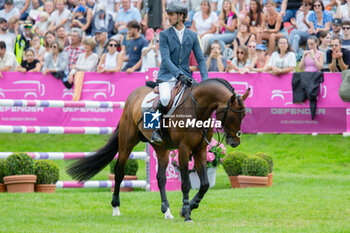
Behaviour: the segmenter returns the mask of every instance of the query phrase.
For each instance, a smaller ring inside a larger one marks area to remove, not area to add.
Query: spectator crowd
[[[147,68],[158,67],[162,61],[158,43],[160,31],[170,27],[165,10],[167,2],[176,0],[163,0],[162,7],[163,16],[162,27],[155,30],[148,27],[147,0],[0,0],[0,78],[2,71],[41,72],[45,75],[49,73],[61,80],[69,88],[73,85],[76,72],[82,71],[101,72],[118,72],[123,71],[129,73],[146,70]],[[197,33],[203,53],[206,57],[208,72],[236,72],[242,74],[249,72],[269,72],[275,75],[298,71],[313,72],[340,72],[349,68],[350,62],[350,6],[350,0],[180,0],[188,5],[189,12],[185,23],[186,27]],[[195,58],[190,58],[191,71],[197,71]]]

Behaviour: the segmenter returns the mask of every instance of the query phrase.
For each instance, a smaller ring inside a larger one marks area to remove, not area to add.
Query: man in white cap
[[[179,1],[171,1],[167,6],[166,11],[168,20],[172,26],[166,30],[161,32],[159,41],[162,60],[158,74],[158,79],[160,96],[160,100],[157,109],[160,113],[165,114],[170,100],[171,91],[175,85],[177,81],[180,81],[187,86],[191,86],[194,81],[191,74],[189,64],[189,59],[192,49],[197,61],[202,80],[202,81],[208,79],[208,76],[206,62],[200,46],[198,38],[195,32],[185,28],[184,23],[186,19],[188,11],[186,5]],[[162,139],[159,130],[154,130],[151,138],[151,142],[156,143],[161,143]]]

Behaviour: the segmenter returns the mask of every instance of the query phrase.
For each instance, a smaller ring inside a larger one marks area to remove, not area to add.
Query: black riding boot
[[[161,130],[162,129],[154,129],[152,133],[151,139],[151,143],[155,143],[158,144],[162,143]],[[160,114],[161,112],[163,116],[165,113],[166,115],[167,107],[162,105],[161,101],[158,102],[160,103],[158,103],[156,111],[159,110]],[[162,115],[161,118],[162,120]]]

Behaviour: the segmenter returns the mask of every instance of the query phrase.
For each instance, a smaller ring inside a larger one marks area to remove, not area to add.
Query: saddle
[[[183,84],[179,81],[178,81],[175,86],[172,90],[171,93],[171,97],[169,103],[167,107],[167,111],[169,111],[173,104],[176,96],[181,90],[183,86]],[[154,111],[156,111],[158,104],[160,100],[159,91],[159,86],[157,85],[153,88],[154,90],[152,91],[156,94],[158,94],[158,96],[147,101],[147,103],[149,103],[153,101],[152,107]],[[146,85],[149,86],[151,85]]]
[[[153,88],[153,91],[146,95],[141,105],[141,110],[143,114],[145,112],[156,111],[158,104],[160,100],[159,93],[159,87],[158,87],[156,82],[151,81],[147,81],[146,86]],[[176,109],[178,106],[185,90],[185,86],[180,82],[177,82],[174,88],[172,89],[171,94],[171,98],[169,103],[167,107],[167,114],[171,115]],[[169,134],[168,129],[161,128],[162,136],[164,138],[165,142],[164,146],[168,149],[172,149],[176,148]],[[143,118],[142,115],[137,124],[137,125],[141,122]],[[148,139],[143,136],[142,135],[144,142],[148,141]]]

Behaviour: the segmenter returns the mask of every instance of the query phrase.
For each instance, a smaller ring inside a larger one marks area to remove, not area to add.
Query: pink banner
[[[252,89],[246,102],[247,114],[242,127],[243,131],[248,133],[265,132],[290,133],[341,133],[350,130],[350,104],[344,102],[339,98],[338,91],[341,81],[341,73],[325,73],[325,81],[321,85],[317,103],[318,107],[315,120],[311,120],[308,101],[302,104],[293,104],[291,84],[292,74],[288,74],[281,77],[277,77],[267,74],[250,73],[245,75],[222,73],[209,73],[210,78],[219,77],[228,80],[239,94],[243,94],[248,87]],[[122,113],[122,109],[94,108],[70,108],[0,107],[0,125],[51,126],[74,126],[115,127]],[[44,76],[40,73],[20,73],[9,72],[3,73],[4,78],[0,79],[0,99],[54,100],[72,100],[73,90],[66,89],[62,83],[50,75]],[[145,73],[135,73],[131,75],[124,73],[107,74],[85,73],[81,100],[109,101],[125,101],[128,95],[136,88],[143,85],[146,80],[154,80],[157,76],[157,70],[153,69]],[[195,72],[194,77],[198,79],[200,74]]]
[[[210,78],[219,77],[227,80],[235,89],[237,93],[243,94],[247,88],[251,88],[250,94],[245,103],[247,108],[247,113],[242,126],[242,131],[249,133],[265,132],[280,133],[310,133],[314,132],[321,133],[341,133],[349,130],[350,116],[346,114],[347,107],[350,110],[350,103],[346,103],[341,100],[338,94],[338,90],[341,83],[341,73],[324,73],[324,82],[320,85],[320,89],[317,102],[317,108],[315,120],[311,120],[308,100],[302,104],[293,104],[293,96],[291,84],[292,80],[292,74],[287,74],[280,77],[276,77],[269,74],[253,73],[242,75],[238,74],[218,73],[209,73]],[[193,76],[199,80],[200,75],[197,73]]]
[[[71,126],[78,127],[86,126],[101,127],[112,127],[116,126],[122,113],[122,109],[112,108],[47,108],[41,107],[37,108],[33,107],[0,107],[0,125],[15,125],[38,126],[63,126],[67,127]],[[40,73],[30,73],[26,74],[10,72],[3,73],[4,78],[0,79],[0,99],[16,99],[39,100],[72,100],[73,96],[73,89],[66,89],[61,81],[56,79],[50,75],[44,76]],[[137,73],[130,75],[125,73],[111,74],[107,74],[85,73],[83,88],[81,98],[82,100],[105,101],[125,101],[128,95],[137,87],[144,85],[145,81],[145,73]]]

